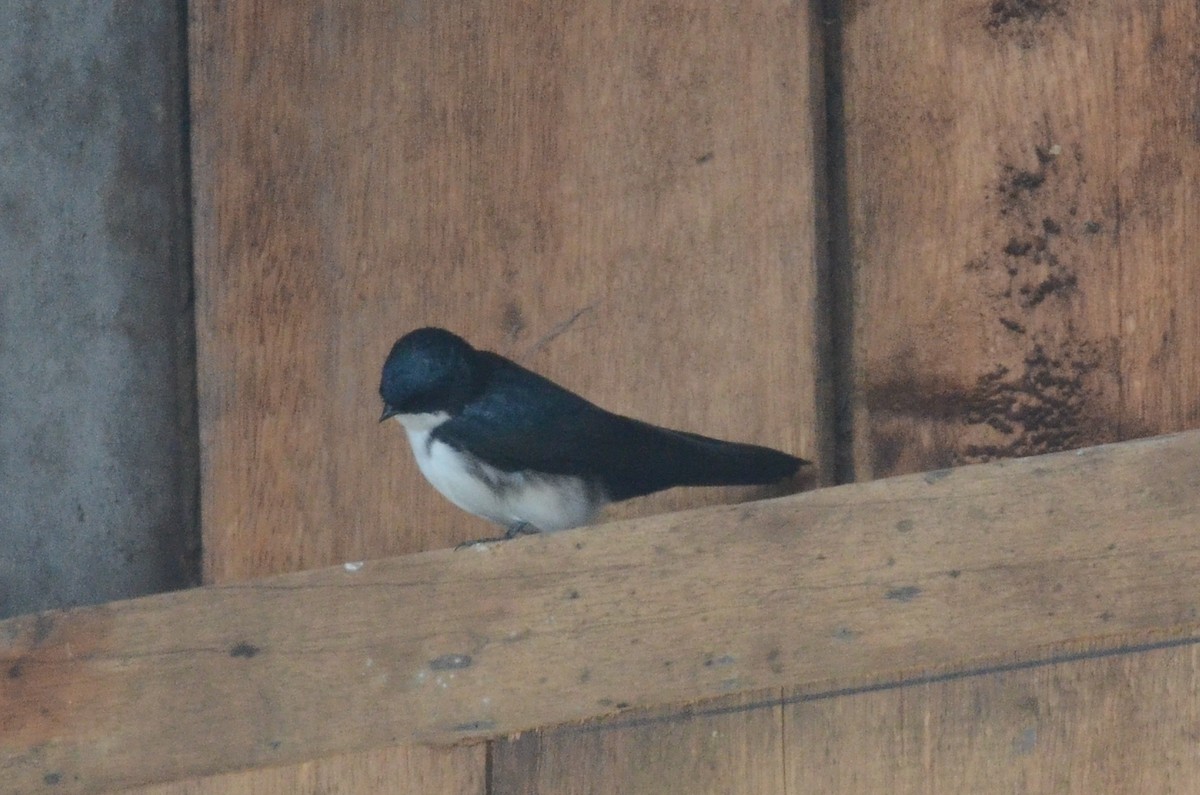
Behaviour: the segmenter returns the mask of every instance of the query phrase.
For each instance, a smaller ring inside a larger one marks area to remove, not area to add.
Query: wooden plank
[[[857,3],[845,5],[846,135],[851,236],[855,269],[855,463],[861,478],[1200,426],[1200,202],[1200,153],[1194,89],[1200,38],[1200,10],[1191,2],[994,3],[933,0],[906,8]],[[789,784],[799,790],[816,781],[824,792],[1175,792],[1200,778],[1200,758],[1196,752],[1195,658],[1192,649],[1166,649],[1122,660],[1083,660],[1053,667],[803,705],[788,713]]]
[[[815,459],[816,352],[814,157],[802,13],[769,1],[737,10],[672,11],[642,0],[617,4],[355,2],[198,3],[192,8],[198,338],[205,572],[212,583],[450,545],[494,529],[452,507],[421,479],[400,429],[379,424],[378,371],[393,340],[424,323],[443,325],[553,377],[606,407],[660,423],[777,446]],[[616,517],[729,500],[720,490],[692,490],[627,505]]]
[[[1200,422],[1199,328],[1200,250],[1198,245],[1200,172],[1193,90],[1200,11],[1186,0],[1149,5],[1120,0],[1077,6],[978,3],[973,0],[928,0],[918,15],[877,6],[848,15],[846,38],[846,117],[851,230],[855,279],[856,463],[862,478],[1015,455],[1025,455],[1194,427]]]
[[[326,795],[330,793],[435,793],[439,795],[482,795],[486,794],[485,761],[486,746],[480,744],[468,747],[440,748],[400,746],[315,760],[280,768],[269,768],[226,774],[171,784],[158,784],[126,790],[127,795],[204,795],[236,792],[257,795]]]
[[[927,0],[919,13],[861,7],[848,17],[845,37],[847,174],[854,269],[855,357],[855,462],[860,478],[1078,447],[1138,434],[1122,424],[1119,302],[1116,289],[1119,276],[1114,69],[1125,43],[1113,16],[1078,5],[1037,12],[1032,4],[986,4],[976,0]]]
[[[51,777],[69,793],[290,761],[398,742],[458,742],[586,718],[624,709],[797,685],[813,690],[901,677],[912,670],[957,669],[1042,657],[1076,637],[1105,647],[1200,636],[1200,593],[1194,573],[1200,561],[1200,431],[1084,451],[833,488],[766,502],[696,510],[458,552],[447,550],[340,567],[0,622],[0,779],[31,792]]]
[[[1152,4],[1119,3],[1116,18],[1120,33],[1115,81],[1116,100],[1115,135],[1123,144],[1115,149],[1117,190],[1121,206],[1115,243],[1120,268],[1105,292],[1120,308],[1120,327],[1112,331],[1119,340],[1121,363],[1121,409],[1122,437],[1140,433],[1158,433],[1200,427],[1200,98],[1196,95],[1200,74],[1200,6],[1186,0],[1171,0]]]
[[[785,792],[862,793],[1177,793],[1194,791],[1199,761],[1194,732],[1200,724],[1200,702],[1194,697],[1200,684],[1200,652],[1194,645],[1074,661],[833,698],[804,701],[789,711],[788,738],[797,755],[790,766]]]
[[[513,740],[495,745],[490,795],[598,795],[636,792],[737,793],[776,793],[785,791],[782,739],[783,735],[782,708],[775,690],[775,705],[762,707],[762,694],[732,697],[705,704],[702,713],[665,709],[639,712],[627,719],[615,719],[524,734]]]

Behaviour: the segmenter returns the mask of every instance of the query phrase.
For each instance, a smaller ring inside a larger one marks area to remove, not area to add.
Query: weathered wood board
[[[675,10],[653,4],[417,3],[360,0],[342,4],[269,2],[247,5],[197,3],[192,7],[197,288],[206,573],[213,582],[449,545],[490,533],[490,526],[451,507],[421,479],[400,429],[379,425],[378,368],[398,335],[425,323],[443,325],[553,377],[606,407],[664,424],[767,444],[816,458],[816,331],[813,94],[803,11],[767,1],[735,10]],[[637,513],[705,503],[709,494],[681,492],[639,507]]]
[[[937,0],[906,5],[845,1],[845,122],[849,234],[853,271],[851,394],[855,438],[854,465],[862,478],[1200,427],[1200,61],[1200,9],[1192,0],[1020,2]],[[799,705],[788,715],[789,782],[797,792],[814,786],[824,792],[1179,792],[1200,779],[1195,650],[1180,648],[951,682]]]
[[[224,795],[228,793],[249,793],[253,795],[324,795],[348,793],[403,793],[439,795],[486,795],[486,745],[477,744],[473,746],[437,749],[411,745],[399,746],[312,760],[301,764],[230,773],[170,784],[152,785],[123,791],[130,795]]]
[[[855,290],[853,307],[856,456],[860,478],[1164,433],[1200,423],[1200,131],[1194,87],[1200,54],[1200,12],[1190,0],[1022,3],[928,0],[915,9],[848,3],[845,38],[847,183]]]
[[[1200,685],[1197,645],[1146,648],[1132,653],[1089,657],[1087,646],[1078,649],[1080,660],[803,702],[788,711],[790,750],[786,792],[858,793],[1180,793],[1194,791],[1199,754],[1192,729],[1200,719],[1194,695]]]
[[[785,791],[783,708],[777,691],[703,702],[696,712],[674,708],[639,711],[629,717],[524,734],[513,741],[496,745],[493,759],[491,795],[584,795],[678,792],[693,795],[728,793],[777,793]]]
[[[1052,657],[1080,637],[1094,650],[1167,642],[1200,643],[1200,536],[1200,431],[1050,456],[900,477],[749,504],[702,509],[459,551],[444,550],[73,610],[0,622],[0,779],[27,792],[52,779],[63,792],[80,792],[287,762],[402,742],[454,743],[600,716],[616,711],[797,686],[809,694],[907,678],[917,671],[959,671]],[[763,782],[778,781],[786,767],[767,764],[746,744],[738,757],[714,730],[779,752],[783,727],[796,725],[767,696],[767,708],[647,731],[637,725],[597,740],[569,737],[571,755],[535,753],[537,778],[570,755],[593,759],[598,748],[623,760],[635,782],[661,773],[633,774],[628,741],[652,737],[689,746],[665,754],[643,741],[640,758],[667,761],[710,753],[710,770],[736,776],[759,766]],[[501,771],[513,772],[521,753],[503,758]]]

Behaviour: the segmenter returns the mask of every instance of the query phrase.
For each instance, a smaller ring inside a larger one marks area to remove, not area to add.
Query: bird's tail
[[[805,460],[771,448],[749,444],[724,441],[680,431],[669,431],[687,441],[680,445],[681,467],[681,482],[674,485],[704,486],[709,485],[758,485],[774,483],[794,475]]]
[[[627,471],[632,477],[613,490],[612,498],[618,500],[641,495],[668,488],[680,486],[763,485],[777,482],[793,476],[807,461],[780,451],[757,445],[725,441],[687,432],[666,429],[635,421],[640,426],[639,433],[646,441],[645,448],[654,452],[631,460]],[[642,446],[635,443],[630,448],[635,451]]]

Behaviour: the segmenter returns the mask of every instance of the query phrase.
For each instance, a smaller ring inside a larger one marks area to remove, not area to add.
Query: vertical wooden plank
[[[817,386],[816,201],[814,26],[807,5],[763,1],[734,8],[689,9],[641,0],[610,4],[321,2],[197,3],[192,5],[192,33],[197,299],[206,574],[213,582],[441,546],[493,531],[450,506],[421,479],[399,429],[376,425],[378,369],[393,339],[419,324],[442,324],[545,373],[610,408],[657,422],[815,455]],[[671,773],[673,753],[717,732],[732,760],[759,753],[759,738],[778,730],[779,714],[767,711],[749,723],[683,724],[657,752],[659,775]],[[763,494],[719,491],[679,492],[622,506],[611,515],[628,516]],[[568,742],[541,737],[538,754],[565,772],[582,763]],[[758,763],[718,764],[726,772],[757,766],[776,779],[782,770],[777,745],[767,744]],[[521,770],[525,746],[496,748],[498,771]],[[459,762],[469,787],[482,758],[470,748]],[[604,742],[633,751],[646,737],[613,735]],[[519,778],[493,784],[521,789]]]
[[[1117,292],[1119,268],[1114,89],[1117,31],[1108,3],[1047,4],[991,4],[977,0],[935,0],[913,15],[850,3],[845,33],[847,176],[855,283],[854,420],[858,477],[863,478],[1100,443],[1119,436],[1121,367]]]
[[[792,767],[786,792],[861,793],[1176,793],[1194,790],[1200,756],[1193,733],[1200,722],[1194,693],[1200,684],[1197,651],[1189,647],[1077,662],[803,703],[794,708],[789,723],[789,754],[800,753]]]
[[[420,478],[400,429],[378,425],[378,369],[393,339],[414,327],[435,322],[528,364],[608,407],[657,421],[807,453],[815,446],[812,148],[804,13],[774,2],[727,12],[678,10],[645,2],[548,6],[538,3],[406,4],[361,0],[350,4],[266,3],[215,8],[200,20],[196,76],[198,300],[201,375],[206,571],[215,581],[446,545],[493,531],[449,505]],[[620,515],[700,504],[711,495],[682,493],[636,506]]]
[[[915,9],[847,1],[844,8],[847,177],[854,274],[854,463],[863,478],[1140,436],[1200,425],[1200,245],[1200,118],[1195,90],[1200,71],[1200,11],[1191,0],[996,3],[979,0],[928,0]],[[1186,649],[1169,649],[800,704],[788,712],[789,790],[833,792],[1174,792],[1200,779],[1195,653]]]
[[[1127,437],[1148,428],[1153,433],[1200,427],[1200,6],[1185,0],[1168,0],[1146,4],[1124,3],[1115,16],[1118,34],[1116,136],[1121,143],[1116,154],[1120,211],[1116,244],[1120,263],[1119,280],[1115,288],[1121,314],[1118,335],[1122,362],[1122,435]]]
[[[697,716],[661,711],[626,716],[615,727],[611,722],[530,733],[496,747],[491,795],[588,795],[675,792],[699,795],[706,793],[777,793],[785,791],[782,738],[782,707],[739,710],[741,706],[762,702],[763,698],[739,697],[704,704],[707,715]]]

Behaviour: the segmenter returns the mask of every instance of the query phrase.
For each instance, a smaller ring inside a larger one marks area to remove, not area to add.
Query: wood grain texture
[[[231,792],[249,795],[349,795],[353,793],[428,793],[432,795],[486,795],[485,745],[433,749],[421,746],[402,746],[331,757],[279,768],[266,768],[184,781],[180,783],[153,785],[125,790],[126,795],[226,795]]]
[[[1124,0],[1036,3],[989,3],[976,0],[929,0],[914,14],[856,2],[847,3],[845,60],[847,177],[854,265],[856,460],[862,478],[1168,432],[1200,424],[1200,300],[1200,250],[1195,237],[1200,224],[1200,150],[1196,117],[1197,8],[1186,0],[1146,4]]]
[[[1195,728],[1200,722],[1195,694],[1200,682],[1200,657],[1195,646],[1156,649],[805,702],[789,710],[788,739],[792,750],[785,792],[860,793],[1178,793],[1194,791],[1198,761]]]
[[[337,567],[0,622],[0,779],[31,792],[51,776],[63,792],[81,792],[292,761],[401,742],[447,743],[506,734],[624,710],[792,686],[811,692],[904,678],[916,670],[956,670],[1053,656],[1055,645],[1085,637],[1094,649],[1200,637],[1200,598],[1194,573],[1200,564],[1200,431],[1083,451],[832,488],[775,500],[672,514],[461,551],[446,550],[368,562],[355,571]],[[740,741],[773,737],[766,725],[751,719],[728,724]],[[696,744],[703,738],[683,725],[666,733]],[[734,756],[721,759],[718,768],[739,770]]]
[[[378,369],[393,339],[415,326],[438,323],[526,364],[611,409],[675,427],[767,444],[824,461],[818,424],[816,261],[819,249],[815,109],[820,101],[809,4],[758,1],[732,8],[688,8],[641,0],[617,3],[355,3],[192,3],[192,70],[205,570],[211,583],[444,546],[495,531],[449,505],[420,478],[400,429],[376,426]],[[618,506],[609,516],[633,516],[764,495],[753,489],[679,491]]]
[[[862,478],[1200,426],[1200,201],[1200,108],[1195,89],[1200,70],[1200,8],[1187,0],[1144,3],[1122,0],[1022,3],[934,0],[903,9],[867,2],[845,2],[846,152],[855,292],[855,463]],[[1167,649],[1118,659],[1094,660],[801,705],[788,715],[790,781],[798,790],[817,782],[824,792],[1179,792],[1200,778],[1200,755],[1196,754],[1195,656],[1192,649]]]
[[[393,340],[416,326],[438,323],[544,373],[608,408],[662,424],[760,443],[817,458],[814,149],[805,10],[765,0],[736,10],[686,10],[635,0],[611,6],[584,3],[354,3],[195,4],[193,22],[197,299],[206,574],[214,582],[450,545],[495,530],[451,506],[421,479],[400,429],[379,424],[378,371]],[[649,499],[613,514],[623,517],[730,499],[729,493],[698,490]]]
[[[587,795],[678,792],[699,795],[707,793],[774,793],[785,792],[782,709],[778,690],[771,693],[732,697],[703,703],[699,713],[676,709],[641,710],[625,718],[526,734],[495,746],[492,773],[493,786],[489,795]],[[776,704],[762,707],[763,702],[774,700]]]
[[[544,68],[566,74],[554,82],[564,97],[556,140],[564,149],[554,217],[562,249],[548,258],[525,246],[519,255],[528,264],[506,271],[516,296],[503,310],[509,345],[539,365],[545,361],[604,404],[657,422],[731,437],[742,435],[816,459],[826,481],[831,471],[827,427],[820,424],[819,324],[823,310],[817,288],[823,206],[818,167],[823,160],[823,77],[815,3],[756,2],[692,7],[652,2],[581,6],[565,20],[562,59]],[[777,792],[783,776],[780,711],[764,710],[731,718],[696,718],[652,731],[568,729],[493,745],[493,792]],[[683,490],[610,508],[610,515],[627,517],[739,498],[755,490]],[[544,329],[559,317],[573,326],[551,349],[518,336],[525,326]],[[508,52],[523,50],[527,34],[520,27],[505,36]],[[509,189],[529,191],[516,177]],[[549,277],[551,289],[537,289]]]

